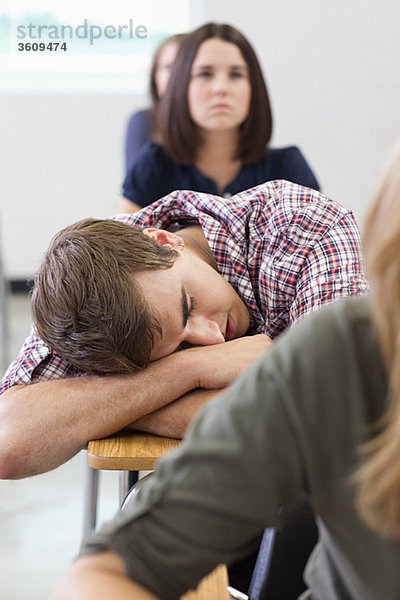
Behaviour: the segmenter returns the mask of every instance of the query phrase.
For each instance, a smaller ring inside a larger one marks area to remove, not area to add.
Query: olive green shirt
[[[400,543],[383,539],[368,529],[358,516],[354,506],[355,491],[352,476],[360,459],[359,446],[369,438],[370,426],[382,413],[386,403],[387,383],[369,315],[367,297],[343,299],[319,310],[290,329],[228,390],[209,403],[192,425],[182,445],[159,462],[156,473],[140,491],[135,500],[113,523],[102,528],[84,548],[84,553],[109,548],[123,556],[129,575],[164,600],[176,599],[218,563],[235,561],[252,551],[261,531],[278,523],[280,509],[291,504],[302,494],[308,497],[316,514],[320,533],[319,543],[307,567],[306,578],[313,600],[392,600],[400,598]]]

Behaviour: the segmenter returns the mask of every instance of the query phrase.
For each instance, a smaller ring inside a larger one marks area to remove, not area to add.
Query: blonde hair
[[[366,445],[367,458],[358,473],[358,506],[361,514],[367,523],[382,534],[392,537],[400,538],[400,143],[396,148],[384,172],[367,215],[364,231],[364,245],[368,275],[371,283],[372,312],[388,376],[389,406],[379,424],[379,434]]]

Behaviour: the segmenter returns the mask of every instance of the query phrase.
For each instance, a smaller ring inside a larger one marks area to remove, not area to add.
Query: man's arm
[[[10,388],[0,396],[0,478],[14,479],[29,476],[53,469],[70,458],[86,445],[89,440],[105,437],[127,426],[138,419],[170,403],[196,388],[215,389],[224,387],[236,378],[246,365],[263,351],[270,342],[266,336],[258,335],[212,346],[193,348],[176,353],[154,362],[145,369],[132,375],[101,377],[82,377],[15,386]]]
[[[208,390],[200,389],[192,391],[171,403],[135,421],[130,427],[131,429],[179,439],[183,437],[187,427],[195,415],[207,402],[222,390]]]
[[[109,600],[113,598],[120,600],[158,600],[155,596],[147,590],[126,577],[122,559],[116,554],[112,552],[104,552],[97,554],[83,557],[73,564],[69,570],[60,581],[51,596],[50,600]]]
[[[182,438],[188,425],[196,414],[207,402],[221,391],[221,389],[199,389],[193,390],[169,404],[140,418],[130,425],[131,429],[142,431],[173,438]],[[250,365],[266,348],[272,341],[265,336],[260,335],[249,338],[242,338],[246,344],[246,351],[242,354],[241,363],[241,371]],[[224,345],[220,347],[223,349]]]

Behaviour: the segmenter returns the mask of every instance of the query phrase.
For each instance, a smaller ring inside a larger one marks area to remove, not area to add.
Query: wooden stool
[[[121,505],[129,490],[129,475],[131,471],[153,470],[157,459],[165,453],[179,445],[180,440],[173,439],[135,431],[123,431],[103,439],[89,441],[87,452],[87,462],[88,466],[86,477],[83,534],[83,539],[87,538],[96,527],[98,495],[98,479],[100,470],[120,470],[119,498]]]

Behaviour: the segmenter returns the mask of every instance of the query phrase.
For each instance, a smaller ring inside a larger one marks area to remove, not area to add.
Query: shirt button
[[[229,198],[233,195],[231,193],[227,192],[225,192],[223,196],[225,198]]]

